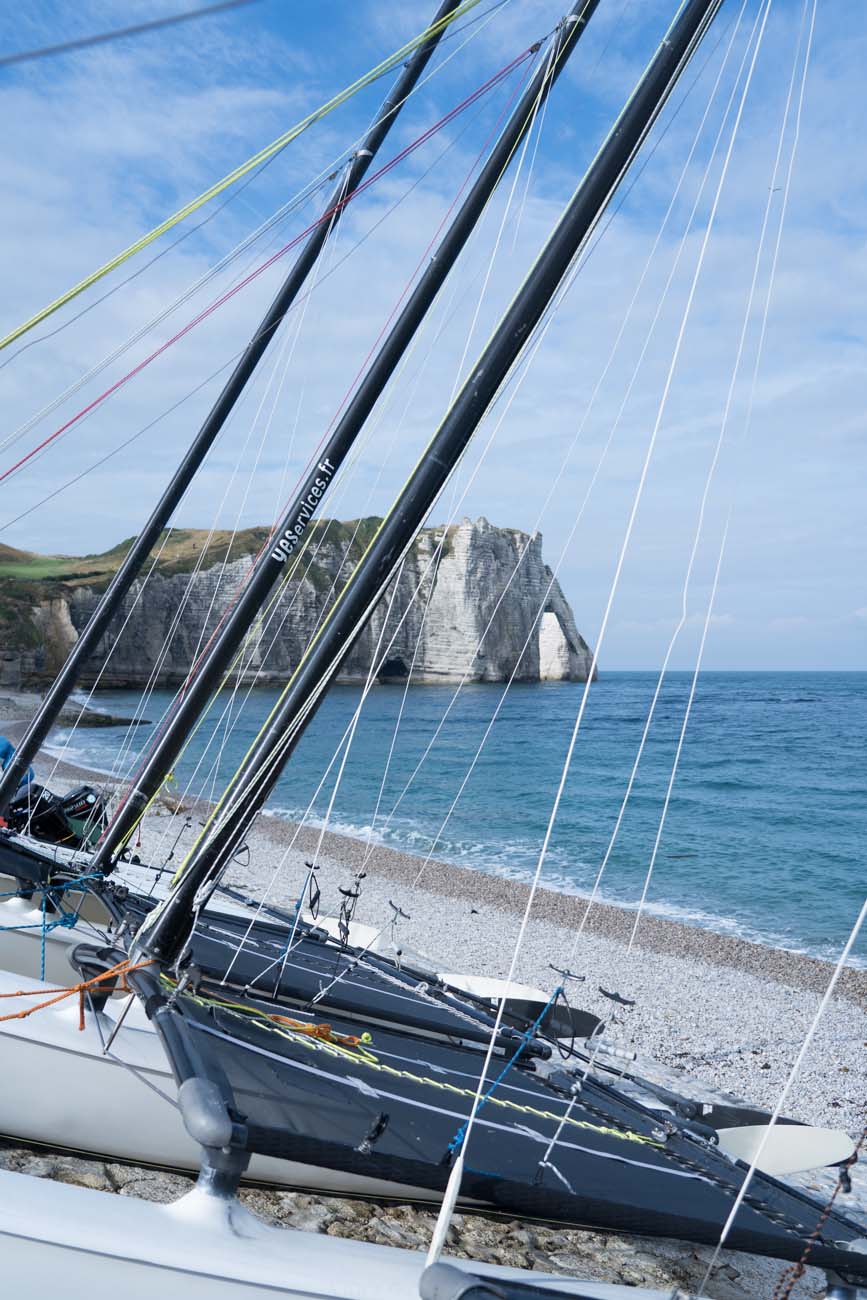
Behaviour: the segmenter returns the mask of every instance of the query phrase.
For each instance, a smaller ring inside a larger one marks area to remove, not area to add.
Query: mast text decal
[[[324,458],[316,467],[318,472],[313,479],[306,496],[303,500],[295,520],[283,533],[271,553],[271,558],[281,563],[296,549],[306,529],[308,523],[326,490],[336,469],[328,458]]]

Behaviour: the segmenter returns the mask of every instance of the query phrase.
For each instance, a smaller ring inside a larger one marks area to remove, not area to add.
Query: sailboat
[[[284,551],[277,546],[277,562],[266,553],[207,656],[198,665],[178,708],[94,854],[38,841],[25,829],[0,831],[0,869],[8,872],[0,912],[6,913],[0,948],[5,973],[0,978],[6,998],[22,989],[32,1000],[41,980],[61,984],[73,977],[68,955],[84,937],[118,943],[152,908],[147,871],[118,857],[141,814],[171,768],[191,724],[223,676],[269,590],[283,574]],[[9,1069],[31,1081],[21,1098],[34,1098],[48,1078],[75,1076],[77,1089],[97,1090],[106,1073],[105,1041],[139,1073],[121,1075],[118,1095],[147,1113],[133,1131],[122,1121],[123,1105],[115,1123],[72,1112],[63,1091],[42,1098],[42,1106],[5,1104],[0,1129],[21,1137],[152,1162],[194,1164],[194,1152],[179,1127],[174,1108],[160,1093],[173,1091],[162,1054],[149,1026],[128,1017],[118,1038],[108,1006],[94,1011],[83,1038],[72,1038],[62,1010],[40,1020],[10,1021],[0,1042]],[[341,213],[345,196],[356,186],[426,64],[453,5],[442,5],[432,24],[430,40],[421,43],[386,102],[317,227],[141,535],[132,548],[21,743],[0,784],[0,805],[10,795],[73,687],[84,660],[108,624],[158,534],[298,292]],[[322,454],[309,482],[301,486],[277,531],[287,532],[297,518],[307,523],[340,463],[344,460],[595,11],[599,0],[579,0],[561,23],[439,245]],[[337,962],[357,961],[359,948],[366,949],[357,975],[337,981],[338,1000],[401,1023],[411,1011],[423,1026],[434,1022],[430,1004],[446,1009],[439,1028],[454,1032],[457,1000],[433,971],[385,970],[357,923],[347,923]],[[307,989],[316,990],[323,970],[333,966],[334,944],[319,922],[302,917],[274,918],[254,917],[253,930],[265,952],[286,941],[287,925],[298,938],[289,972],[303,972]],[[213,915],[211,953],[218,966],[233,949],[226,936],[240,936],[250,925],[250,910],[227,904]],[[475,1020],[475,1037],[484,1040],[503,991],[497,981],[476,982],[477,1001],[460,1012],[465,1020]],[[255,1176],[297,1184],[329,1182],[329,1175],[265,1161],[257,1163]],[[423,1001],[413,993],[433,975],[439,987]],[[160,1084],[141,1098],[143,1074]],[[548,995],[535,990],[533,1017]]]
[[[67,948],[79,939],[70,925],[49,925],[38,937],[28,904],[34,889],[46,898],[52,916],[62,904],[68,916],[78,908],[108,936],[119,922],[131,887],[142,905],[149,890],[142,887],[142,875],[123,860],[130,836],[172,769],[193,724],[222,683],[253,622],[274,587],[286,576],[286,555],[299,548],[309,524],[472,233],[515,154],[598,7],[599,0],[579,0],[562,20],[475,180],[346,409],[273,532],[275,544],[261,556],[216,636],[193,670],[173,712],[92,853],[40,841],[30,831],[29,823],[0,830],[0,881],[9,917],[5,934],[0,927],[0,965],[28,976],[46,973],[46,950],[59,949],[55,958],[48,956],[51,978],[64,978]],[[356,190],[403,105],[418,82],[457,4],[442,3],[431,25],[429,39],[420,44],[389,95],[300,255],[140,535],[136,539],[0,778],[0,816],[9,809],[22,778],[72,692],[85,661],[97,645],[276,332],[295,301],[352,194]],[[85,876],[88,897],[82,900],[73,886]],[[14,882],[20,882],[24,900],[14,898]],[[51,881],[54,893],[43,888]]]
[[[808,1247],[812,1261],[854,1284],[867,1279],[862,1228],[845,1216],[723,1155],[707,1125],[659,1114],[552,1057],[540,1016],[523,1031],[509,1030],[499,1012],[480,1037],[472,1003],[418,991],[412,1011],[392,1027],[387,1012],[349,994],[351,969],[339,973],[325,1023],[318,1012],[297,1018],[310,999],[302,981],[310,966],[289,970],[296,942],[312,943],[312,935],[292,936],[277,967],[258,930],[233,947],[244,966],[230,985],[225,962],[208,955],[226,942],[206,909],[222,874],[357,634],[481,418],[537,324],[719,7],[719,0],[685,0],[659,51],[485,351],[217,809],[169,897],[143,917],[127,951],[81,947],[75,961],[91,982],[93,970],[124,974],[157,1029],[175,1078],[183,1123],[202,1151],[201,1193],[229,1240],[251,1234],[231,1197],[252,1154],[307,1160],[324,1167],[444,1192],[462,1170],[462,1191],[485,1205],[591,1225],[717,1244],[731,1206],[741,1203],[727,1238],[728,1245],[798,1262]],[[334,1294],[380,1294],[398,1275],[385,1263],[371,1265],[377,1290],[342,1285]],[[501,1294],[534,1294],[532,1282],[501,1278]],[[605,1295],[586,1286],[550,1283],[550,1294]],[[117,1251],[134,1264],[120,1224]],[[65,1249],[56,1231],[40,1239]],[[315,1294],[304,1281],[288,1294]],[[260,1270],[252,1285],[273,1285]],[[278,559],[285,530],[269,558]]]

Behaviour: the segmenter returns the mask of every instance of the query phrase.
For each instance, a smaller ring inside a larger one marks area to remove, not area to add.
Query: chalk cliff
[[[437,559],[442,528],[424,529],[406,560],[396,586],[386,592],[343,669],[342,680],[365,680],[375,658],[380,680],[403,681],[411,669],[416,682],[504,681],[514,674],[518,680],[586,680],[592,657],[559,586],[542,559],[541,537],[496,527],[482,518],[449,528]],[[148,581],[136,583],[93,660],[86,679],[107,687],[141,687],[156,668],[159,685],[178,685],[246,575],[265,533],[259,529],[208,546],[200,567],[195,566],[206,535],[176,530]],[[348,523],[320,521],[304,554],[271,606],[251,630],[244,649],[242,677],[268,685],[285,681],[355,564],[378,521],[367,519]],[[0,683],[15,686],[46,681],[96,605],[113,566],[94,563],[106,557],[86,557],[93,581],[66,557],[66,573],[27,584],[30,625],[18,648],[10,648],[8,633],[0,667]],[[25,597],[25,586],[15,591],[8,555],[0,568],[0,595]]]

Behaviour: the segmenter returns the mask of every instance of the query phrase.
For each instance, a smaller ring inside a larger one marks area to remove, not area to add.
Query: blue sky
[[[819,7],[792,186],[749,437],[741,432],[770,262],[765,257],[726,440],[711,490],[675,666],[692,666],[728,504],[734,511],[705,662],[711,668],[864,668],[867,631],[863,510],[867,392],[863,307],[866,296],[864,78],[867,31],[860,2]],[[3,326],[12,326],[276,135],[422,27],[435,6],[396,0],[318,5],[262,0],[230,14],[127,42],[0,72],[6,194],[0,218],[4,256]],[[565,299],[511,404],[493,413],[432,518],[483,514],[499,525],[534,528],[553,476],[562,474],[539,526],[583,634],[594,643],[720,170],[720,153],[699,189],[760,1],[727,0],[716,26],[653,134],[656,147]],[[514,77],[383,179],[347,213],[321,283],[298,310],[178,514],[178,524],[202,527],[267,523],[327,425],[517,83]],[[774,0],[601,655],[602,668],[657,666],[680,611],[684,575],[735,357],[803,11],[802,0]],[[370,433],[364,454],[334,501],[342,517],[383,511],[435,426],[459,373],[474,359],[669,21],[674,0],[604,0],[550,103],[513,188],[509,177]],[[76,553],[99,550],[136,531],[220,384],[210,376],[238,351],[280,278],[279,265],[245,290],[0,491],[0,541],[29,549]],[[153,251],[31,336],[41,339],[0,368],[1,442],[162,309],[362,134],[387,85],[380,82],[303,136],[217,214],[143,270]],[[495,13],[444,44],[380,156],[386,161],[554,25],[566,6],[559,0],[512,0]],[[76,7],[39,1],[0,15],[0,50],[17,50],[177,11],[176,4],[88,1]],[[121,375],[274,245],[267,238],[0,454],[4,468]],[[707,121],[612,363],[590,406],[708,103]],[[679,250],[671,285],[607,455],[599,461]],[[38,509],[39,500],[149,424],[134,444]],[[283,243],[301,230],[315,209],[309,205],[280,224]],[[73,322],[81,308],[140,268],[141,274]],[[791,120],[781,153],[785,164],[792,144]],[[731,36],[731,53],[711,96]]]

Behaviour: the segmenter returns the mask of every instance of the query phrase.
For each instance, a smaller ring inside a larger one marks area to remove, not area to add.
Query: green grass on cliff
[[[0,645],[7,650],[19,651],[39,646],[40,637],[32,616],[34,609],[48,601],[69,595],[75,588],[84,587],[103,593],[120,566],[134,539],[128,538],[103,553],[79,556],[38,554],[0,544]],[[259,552],[270,536],[268,528],[260,527],[237,532],[219,531],[173,529],[163,533],[155,551],[157,573],[166,576],[191,572],[199,562],[203,570]],[[317,520],[310,527],[306,542],[316,544],[326,534],[330,545],[348,551],[347,560],[356,562],[381,521],[373,517],[355,521]],[[310,568],[326,587],[331,580],[314,565]]]
[[[98,593],[104,592],[123,561],[134,539],[129,537],[103,553],[82,555],[44,555],[0,545],[0,649],[17,653],[38,648],[42,640],[34,615],[36,609],[55,599],[68,598],[75,589],[83,587]],[[225,562],[257,554],[269,539],[269,530],[262,527],[237,532],[176,529],[164,531],[154,552],[156,573],[166,576],[190,573],[199,563],[203,571]],[[333,565],[335,553],[350,570],[358,562],[381,522],[376,516],[347,521],[323,519],[312,521],[305,538],[305,548],[325,544],[318,564],[311,553],[301,570],[321,595],[333,589]],[[442,558],[450,552],[453,527],[448,528]],[[438,541],[442,528],[430,530]]]

